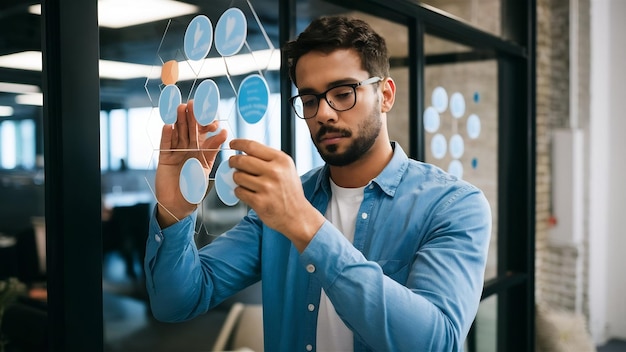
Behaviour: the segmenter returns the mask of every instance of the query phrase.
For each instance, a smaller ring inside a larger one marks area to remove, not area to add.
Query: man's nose
[[[320,99],[317,113],[315,117],[320,123],[324,123],[332,120],[333,121],[337,119],[337,111],[331,107],[327,100],[325,99]]]

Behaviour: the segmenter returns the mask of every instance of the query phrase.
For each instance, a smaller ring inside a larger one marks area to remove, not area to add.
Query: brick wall
[[[580,128],[585,126],[588,118],[589,94],[588,88],[589,80],[589,0],[578,0],[578,17],[574,18],[575,23],[570,23],[570,4],[568,0],[537,0],[537,127],[536,230],[536,300],[556,308],[588,314],[586,284],[586,257],[587,241],[575,246],[555,246],[550,243],[551,188],[552,182],[560,182],[551,178],[551,130],[558,128]],[[570,77],[570,31],[575,30],[574,57],[576,77]],[[571,105],[570,94],[574,94],[575,103]],[[566,221],[569,219],[557,219],[557,221]]]

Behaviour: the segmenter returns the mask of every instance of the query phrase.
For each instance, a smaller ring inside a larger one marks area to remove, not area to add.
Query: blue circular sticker
[[[455,159],[460,159],[464,153],[464,141],[462,137],[458,134],[456,134],[451,137],[449,144],[449,148],[451,156]]]
[[[159,110],[161,118],[165,124],[172,124],[176,121],[177,115],[177,107],[181,104],[182,100],[181,93],[179,89],[176,85],[172,84],[164,87],[160,94],[159,101]]]
[[[269,103],[269,88],[265,79],[257,74],[253,74],[246,77],[242,82],[238,90],[237,107],[239,114],[245,121],[251,124],[259,122],[267,112]]]
[[[192,204],[197,204],[201,203],[206,193],[208,186],[208,179],[205,174],[201,162],[195,158],[189,158],[184,164],[181,170],[179,181],[179,185],[182,196],[184,197],[186,201]]]
[[[447,151],[447,145],[445,137],[441,134],[439,133],[435,135],[434,135],[431,141],[431,151],[434,158],[438,159],[442,159],[445,155]]]
[[[210,51],[213,39],[213,30],[211,20],[206,16],[202,15],[198,15],[190,22],[185,32],[184,39],[184,50],[185,54],[189,60],[198,61],[204,59]]]
[[[481,129],[481,125],[480,118],[475,114],[471,114],[468,118],[466,127],[468,135],[471,139],[476,139],[480,135]]]
[[[448,168],[448,173],[460,179],[462,179],[464,170],[462,163],[458,160],[452,160],[449,165]]]
[[[218,196],[223,203],[228,206],[233,206],[237,204],[239,200],[235,195],[234,190],[237,186],[233,180],[233,174],[235,170],[229,166],[227,158],[226,160],[222,161],[215,173],[215,186],[216,192]]]
[[[431,102],[432,106],[436,109],[436,111],[440,113],[444,112],[447,108],[448,104],[448,96],[447,92],[443,87],[439,86],[434,89],[431,96]]]
[[[245,42],[247,34],[247,22],[244,14],[240,9],[232,7],[225,11],[221,16],[216,25],[215,32],[215,46],[218,52],[223,56],[231,56],[237,54],[243,46]]]
[[[423,122],[425,130],[430,133],[434,133],[439,129],[440,125],[440,116],[436,109],[431,106],[426,109],[423,116]]]
[[[457,119],[463,116],[465,112],[465,101],[463,95],[460,93],[456,92],[451,96],[450,101],[450,106],[451,114]]]
[[[196,90],[194,97],[193,110],[195,118],[199,124],[205,126],[214,121],[217,116],[218,109],[220,98],[219,90],[217,85],[213,80],[207,79],[200,83]]]

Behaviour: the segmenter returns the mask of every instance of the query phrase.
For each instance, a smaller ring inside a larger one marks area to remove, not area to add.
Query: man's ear
[[[382,88],[382,92],[383,98],[381,104],[381,112],[385,113],[390,111],[395,101],[395,97],[396,89],[395,83],[392,78],[388,77],[381,82]]]

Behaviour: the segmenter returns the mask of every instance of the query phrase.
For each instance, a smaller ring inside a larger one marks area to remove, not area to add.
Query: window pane
[[[453,44],[431,36],[426,36],[425,45],[426,56],[425,79],[425,110],[423,114],[425,134],[425,160],[475,185],[484,192],[490,204],[492,211],[493,226],[485,279],[495,278],[497,271],[497,214],[498,138],[498,103],[497,62],[482,53],[474,57],[471,51],[466,51],[467,55],[440,55],[441,48],[453,48]],[[459,56],[468,59],[461,62]]]
[[[100,151],[101,171],[105,171],[109,169],[109,123],[108,114],[102,110],[100,113]]]
[[[494,295],[482,301],[479,308],[475,323],[476,351],[486,352],[497,351],[497,332],[498,328],[497,319],[497,308],[498,296]]]
[[[127,155],[127,143],[128,139],[127,118],[126,110],[112,110],[109,115],[110,133],[109,139],[110,143],[109,145],[110,149],[110,170],[116,170],[120,168],[122,164],[122,160],[126,161]]]
[[[0,124],[0,166],[4,169],[14,169],[17,164],[17,156],[16,145],[17,141],[16,130],[16,125],[14,121],[5,121]]]
[[[162,120],[158,118],[151,118],[151,114],[157,112],[148,106],[144,108],[133,108],[128,110],[128,132],[129,138],[128,161],[128,167],[131,169],[149,169],[154,148],[159,148],[157,143],[154,147],[149,136],[160,136],[161,131],[163,124]]]
[[[34,120],[27,119],[20,122],[20,139],[19,144],[21,147],[20,158],[21,158],[20,162],[21,166],[25,169],[33,169],[35,166],[36,155],[35,150],[36,143],[35,134],[35,124]]]

